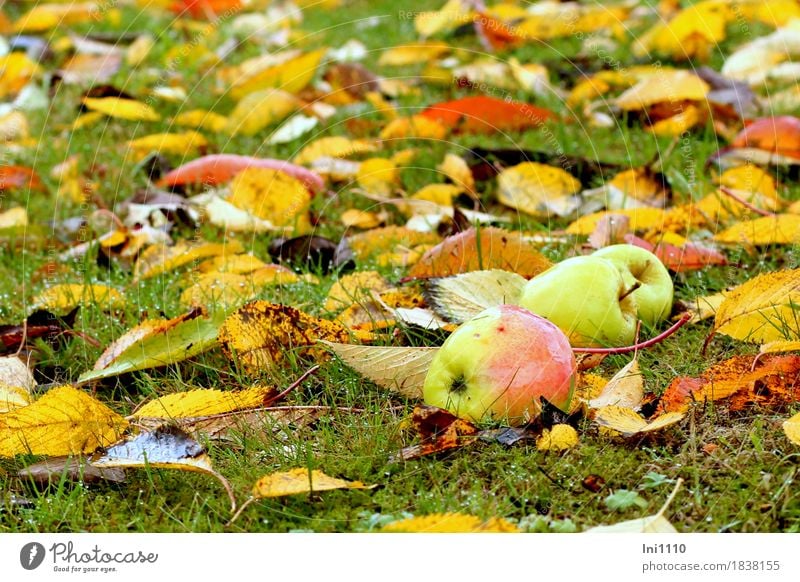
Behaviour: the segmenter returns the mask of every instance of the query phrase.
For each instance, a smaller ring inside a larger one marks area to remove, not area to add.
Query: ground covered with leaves
[[[599,3],[412,1],[131,0],[39,3],[15,0],[0,9],[0,290],[0,483],[0,531],[359,531],[500,531],[573,532],[614,525],[625,531],[735,532],[800,531],[800,498],[794,485],[800,441],[800,346],[798,254],[800,239],[800,104],[793,50],[800,36],[800,3],[787,0],[726,0]],[[432,359],[449,334],[485,308],[518,302],[526,283],[553,265],[618,243],[646,248],[670,270],[675,299],[667,319],[637,329],[638,350],[587,354],[573,334],[580,372],[571,400],[562,410],[548,402],[530,423],[474,422],[424,404],[421,389]]]

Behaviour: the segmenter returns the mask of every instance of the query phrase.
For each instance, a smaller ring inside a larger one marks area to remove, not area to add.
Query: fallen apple
[[[462,418],[477,422],[490,419],[507,422],[512,425],[524,424],[537,417],[541,411],[540,396],[566,411],[569,405],[576,376],[576,361],[568,340],[557,326],[521,307],[510,305],[499,305],[485,310],[463,324],[450,335],[435,356],[427,373],[423,389],[424,403],[445,409]]]
[[[603,248],[589,256],[575,257],[564,260],[529,281],[524,287],[519,304],[529,310],[548,319],[560,327],[568,336],[573,346],[624,346],[635,342],[637,319],[648,325],[654,325],[666,318],[671,310],[673,298],[673,285],[668,270],[653,253],[634,245],[622,244]]]

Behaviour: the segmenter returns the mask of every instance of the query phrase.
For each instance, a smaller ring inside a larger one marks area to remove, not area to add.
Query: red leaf
[[[755,148],[794,158],[800,158],[800,120],[795,116],[785,116],[767,117],[756,120],[740,132],[733,140],[732,147],[737,148]]]
[[[44,188],[40,178],[34,170],[30,168],[19,166],[5,166],[0,166],[0,192],[8,190],[23,188],[30,189],[43,190]]]
[[[726,258],[720,252],[715,249],[695,243],[686,243],[680,247],[667,243],[660,243],[655,246],[643,239],[630,234],[625,236],[625,242],[652,252],[659,258],[666,267],[674,272],[682,272],[700,269],[710,265],[723,265],[727,264]]]
[[[556,119],[556,115],[549,110],[525,103],[482,96],[472,96],[456,100],[430,105],[421,115],[435,120],[454,131],[465,133],[489,133],[499,131],[516,131],[537,126],[548,120]]]
[[[237,12],[242,8],[242,4],[240,0],[178,0],[171,5],[170,10],[179,15],[186,13],[197,19],[204,18],[210,20],[214,17],[226,13],[231,14]]]
[[[196,159],[169,172],[158,181],[157,186],[166,187],[190,184],[203,184],[211,186],[226,182],[233,178],[236,174],[247,168],[254,167],[272,169],[285,172],[303,182],[308,189],[315,193],[323,189],[324,181],[318,174],[300,166],[281,160],[262,158],[231,154],[213,154]]]
[[[503,50],[520,44],[525,39],[514,32],[516,31],[506,23],[481,12],[475,20],[475,26],[478,32],[493,50]]]

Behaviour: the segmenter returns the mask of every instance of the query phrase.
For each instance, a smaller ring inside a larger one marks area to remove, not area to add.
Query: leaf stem
[[[649,340],[629,346],[606,348],[595,348],[573,347],[573,352],[578,353],[603,354],[620,354],[647,348],[660,343],[676,332],[691,319],[691,314],[684,314],[684,316],[669,328],[657,336]]]

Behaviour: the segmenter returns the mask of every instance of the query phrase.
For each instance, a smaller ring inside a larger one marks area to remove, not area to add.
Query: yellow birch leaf
[[[383,196],[390,196],[399,184],[399,175],[397,167],[393,161],[382,158],[372,158],[363,162],[360,166],[357,175],[357,182],[367,193]]]
[[[378,64],[381,66],[398,66],[402,67],[422,63],[430,62],[451,51],[451,47],[447,43],[434,41],[422,41],[414,44],[397,46],[384,51],[379,59]]]
[[[781,244],[794,244],[800,242],[800,215],[788,214],[781,214],[776,216],[767,216],[752,220],[740,222],[716,234],[714,240],[722,243],[760,245]]]
[[[451,207],[455,198],[464,191],[461,187],[453,184],[430,184],[425,186],[409,197],[414,200],[418,200],[427,201],[439,206]]]
[[[82,102],[89,110],[102,113],[113,118],[134,121],[157,121],[161,118],[156,111],[147,104],[134,100],[117,97],[111,97],[95,98],[85,97]]]
[[[167,395],[151,401],[140,408],[131,416],[135,418],[159,418],[166,419],[202,417],[259,407],[263,406],[270,397],[276,395],[276,391],[273,387],[257,386],[250,389],[231,391],[212,389],[199,389]]]
[[[783,423],[782,427],[788,439],[793,443],[800,446],[800,412]]]
[[[304,280],[313,283],[318,283],[312,275],[304,274],[303,279],[291,270],[281,265],[272,264],[268,264],[263,267],[247,274],[254,286],[281,285],[295,283]]]
[[[794,269],[761,274],[730,291],[716,312],[714,331],[744,341],[763,344],[771,341],[800,339],[800,330],[798,326],[797,310],[800,303],[800,269]]]
[[[381,531],[388,533],[519,533],[520,531],[513,523],[501,518],[492,518],[485,520],[475,516],[456,513],[443,513],[409,518],[393,522],[383,527]]]
[[[297,97],[286,91],[273,89],[267,89],[250,93],[241,99],[229,116],[225,129],[228,134],[233,135],[241,134],[249,136],[254,135],[269,125],[280,121],[299,108],[301,102]]]
[[[195,109],[178,114],[173,120],[174,124],[181,127],[187,127],[203,129],[216,133],[222,132],[228,124],[228,119],[224,116],[210,111],[199,109]]]
[[[70,128],[73,132],[95,124],[106,117],[106,115],[99,111],[91,111],[77,117],[72,124]]]
[[[414,21],[415,29],[420,36],[425,37],[433,36],[438,33],[453,31],[460,26],[468,23],[474,18],[472,9],[468,3],[463,0],[449,0],[439,11],[427,11],[416,14]]]
[[[29,392],[18,386],[9,385],[0,380],[0,415],[21,408],[30,404],[31,398]],[[3,424],[0,419],[0,426]]]
[[[248,371],[259,372],[286,361],[290,353],[295,352],[299,355],[317,355],[324,353],[320,347],[314,347],[318,340],[327,340],[346,344],[350,335],[347,329],[339,323],[317,318],[289,306],[270,303],[266,301],[255,301],[240,308],[226,319],[219,331],[218,338],[231,358],[236,357]]]
[[[727,296],[728,292],[721,292],[712,295],[699,297],[683,303],[689,306],[687,311],[691,316],[688,323],[696,323],[715,316],[718,309]]]
[[[233,99],[238,100],[251,93],[271,88],[280,89],[288,93],[296,94],[306,87],[312,80],[327,49],[320,49],[300,56],[277,65],[258,72],[234,84],[230,89],[230,94]]]
[[[599,425],[620,433],[626,437],[634,436],[643,433],[647,433],[662,429],[677,423],[685,417],[686,411],[670,412],[659,416],[649,422],[630,408],[618,406],[606,406],[595,410],[594,421]]]
[[[352,228],[369,229],[377,227],[384,223],[386,217],[377,213],[356,209],[348,209],[341,214],[340,219],[342,223],[345,227]]]
[[[132,149],[136,151],[136,155],[143,157],[149,153],[154,151],[162,154],[181,156],[185,157],[197,152],[205,149],[209,144],[203,135],[193,131],[189,131],[182,133],[164,133],[148,135],[128,142],[128,146]]]
[[[777,201],[778,196],[774,177],[759,167],[749,163],[742,165],[727,169],[719,177],[719,184],[735,190],[751,193],[758,193],[768,200]]]
[[[475,190],[475,183],[473,175],[466,161],[462,158],[449,152],[445,156],[441,164],[437,165],[436,169],[441,172],[451,180],[456,185],[473,194]]]
[[[348,244],[358,259],[363,259],[400,248],[414,248],[419,246],[436,244],[441,241],[441,237],[435,233],[421,232],[398,226],[387,226],[348,236]]]
[[[0,229],[4,229],[25,226],[28,224],[28,215],[27,210],[23,207],[18,206],[9,209],[4,212],[0,212]]]
[[[358,271],[341,276],[331,287],[323,308],[328,311],[337,311],[356,303],[367,301],[372,298],[372,292],[381,293],[389,288],[388,282],[377,271]]]
[[[293,160],[294,164],[305,165],[310,164],[319,158],[323,157],[338,158],[345,158],[359,154],[373,152],[378,149],[376,144],[369,140],[362,140],[360,139],[352,140],[348,138],[339,136],[330,136],[317,139],[306,146],[297,154]]]
[[[125,52],[125,57],[126,63],[130,66],[137,66],[143,62],[149,55],[155,43],[153,36],[148,33],[144,33],[137,37],[128,47]]]
[[[359,481],[349,481],[331,477],[318,470],[309,470],[305,468],[297,468],[287,471],[277,472],[260,478],[254,485],[252,493],[255,498],[269,498],[339,489],[371,489],[376,486],[366,485]]]
[[[384,140],[403,139],[424,139],[441,140],[445,139],[448,133],[448,129],[443,125],[437,121],[421,115],[416,115],[409,117],[400,117],[389,122],[382,130],[379,137]]]
[[[548,216],[548,203],[573,195],[580,190],[581,185],[579,181],[562,169],[534,162],[524,162],[504,170],[497,176],[498,194],[498,199],[502,204],[533,216]]]
[[[244,252],[244,247],[237,240],[230,240],[225,243],[191,242],[181,241],[173,246],[154,245],[146,249],[140,256],[135,265],[134,272],[135,279],[140,280],[147,279],[163,273],[172,271],[200,259],[219,256],[228,254],[233,255]]]
[[[267,266],[268,264],[254,256],[247,254],[240,254],[236,255],[228,255],[218,256],[204,261],[197,266],[200,273],[211,273],[215,272],[222,273],[230,273],[247,274]]]
[[[72,386],[61,386],[52,389],[32,404],[0,416],[0,456],[11,457],[20,454],[31,454],[52,456],[73,455],[92,452],[99,447],[105,447],[118,440],[128,424],[124,418],[84,392]]]
[[[24,52],[12,52],[4,56],[0,57],[0,98],[5,98],[17,94],[23,87],[29,83],[32,78],[42,72],[42,68],[35,62],[28,58]]]
[[[686,70],[676,69],[653,74],[646,77],[620,95],[616,100],[616,104],[625,111],[645,109],[657,103],[683,101],[703,101],[709,90],[709,85],[698,76]]]
[[[579,444],[579,438],[577,432],[572,426],[565,424],[556,424],[550,429],[544,429],[541,435],[536,440],[536,446],[538,451],[553,451],[557,452],[567,450],[576,446]]]
[[[604,217],[610,214],[619,214],[627,216],[630,220],[629,227],[631,231],[641,231],[661,228],[665,221],[666,215],[665,210],[658,208],[641,207],[635,208],[610,211],[603,211],[584,216],[575,221],[569,225],[566,231],[568,234],[588,236],[594,232],[599,221]]]
[[[258,290],[252,283],[250,277],[234,273],[209,273],[199,277],[196,282],[182,292],[179,299],[181,306],[186,309],[197,307],[208,306],[209,312],[218,309],[226,310],[240,305],[251,299],[257,294]]]
[[[276,226],[284,226],[293,227],[298,234],[305,234],[311,231],[310,217],[308,212],[311,202],[307,189],[301,181],[284,172],[266,168],[247,168],[236,175],[230,185],[230,194],[227,201],[245,211]]]
[[[116,289],[103,285],[63,284],[59,284],[46,289],[34,299],[31,309],[36,310],[43,309],[55,314],[63,314],[67,313],[79,305],[94,305],[101,309],[110,310],[123,308],[126,303],[124,296]]]
[[[792,351],[800,351],[800,341],[794,340],[790,341],[782,340],[767,342],[760,347],[759,353],[762,354],[784,353]]]

